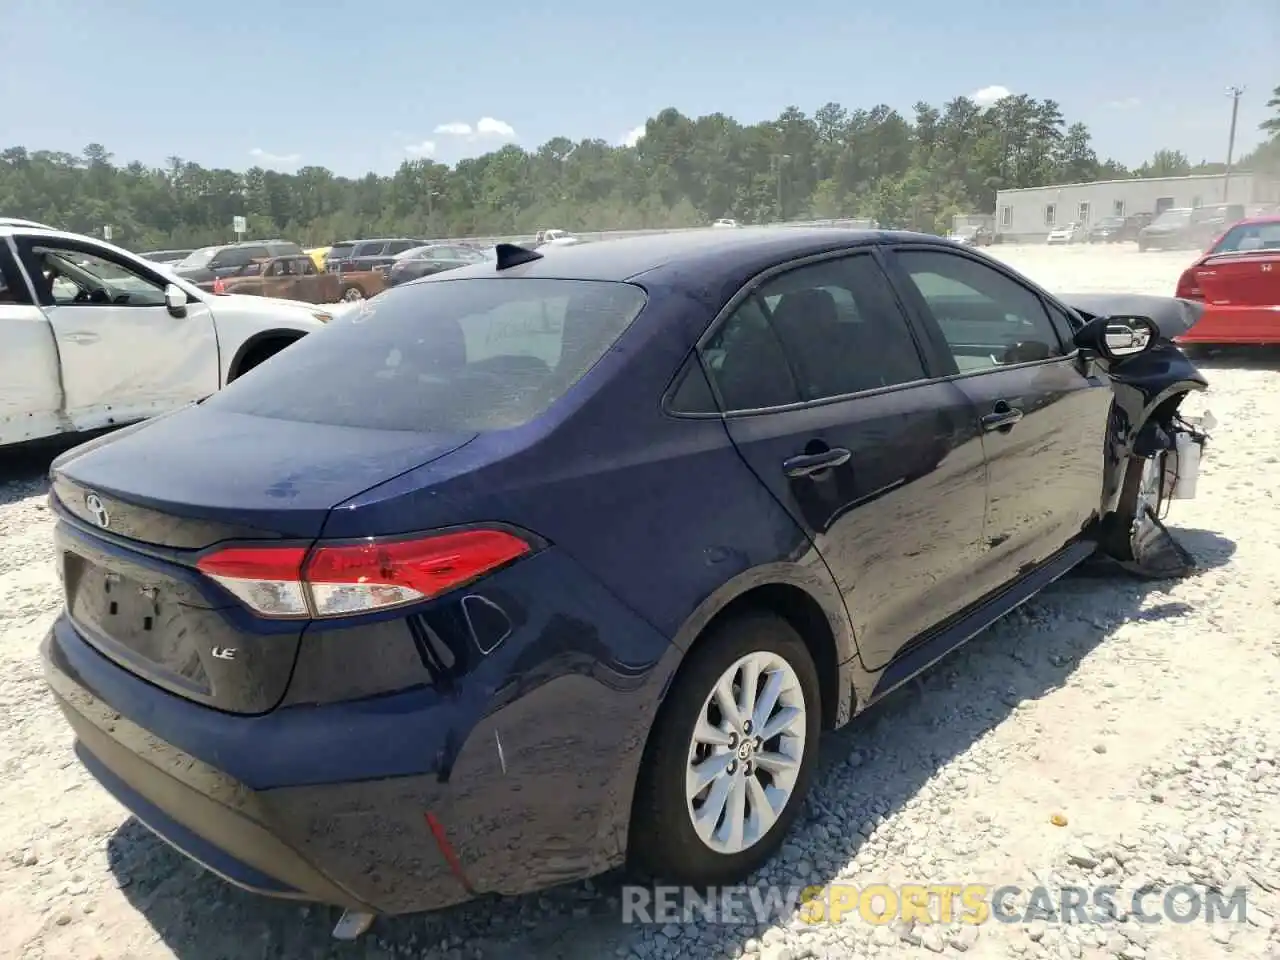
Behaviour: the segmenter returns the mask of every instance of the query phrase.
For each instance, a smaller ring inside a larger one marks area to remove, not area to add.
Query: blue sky
[[[1059,100],[1067,119],[1087,122],[1099,154],[1136,165],[1161,146],[1182,149],[1194,159],[1224,159],[1230,112],[1225,86],[1243,84],[1237,154],[1256,144],[1268,94],[1280,79],[1280,6],[1271,0],[1078,0],[1069,4],[976,0],[915,0],[905,3],[648,0],[642,3],[506,0],[454,3],[361,3],[350,0],[182,2],[178,0],[5,0],[0,40],[0,144],[77,151],[88,142],[103,142],[119,162],[137,159],[156,166],[173,153],[204,165],[243,169],[256,163],[285,170],[318,163],[346,175],[392,171],[406,157],[430,155],[447,164],[512,140],[530,149],[556,135],[620,140],[667,105],[693,115],[720,110],[748,123],[773,116],[790,103],[810,113],[831,99],[853,108],[884,102],[909,113],[912,104],[999,88]]]

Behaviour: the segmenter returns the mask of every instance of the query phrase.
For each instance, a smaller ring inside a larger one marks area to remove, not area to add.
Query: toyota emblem
[[[90,517],[97,526],[106,529],[109,525],[109,516],[106,509],[99,496],[93,493],[91,493],[85,496],[85,505]]]

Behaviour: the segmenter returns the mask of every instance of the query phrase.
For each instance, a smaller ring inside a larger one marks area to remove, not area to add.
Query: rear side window
[[[353,244],[339,244],[333,246],[327,254],[327,260],[337,260],[349,257],[352,253],[354,246]]]
[[[641,288],[625,283],[552,279],[476,279],[396,287],[305,339],[206,401],[206,405],[231,412],[288,420],[387,430],[422,431],[486,431],[517,427],[537,417],[570,389],[609,349],[642,310],[647,298]]]
[[[927,376],[908,322],[899,307],[887,277],[869,252],[793,269],[768,281],[760,290],[774,328],[790,359],[805,400],[818,400],[914,382]]]
[[[716,331],[703,349],[704,361],[718,393],[725,412],[757,410],[800,402],[801,398],[781,343],[769,321],[767,309],[762,300],[752,297],[736,310]]]
[[[4,244],[0,242],[0,305],[11,304],[27,304],[31,302],[30,296],[8,249]]]
[[[351,255],[354,257],[363,257],[381,255],[387,245],[385,241],[376,241],[374,242],[366,242],[358,244]]]

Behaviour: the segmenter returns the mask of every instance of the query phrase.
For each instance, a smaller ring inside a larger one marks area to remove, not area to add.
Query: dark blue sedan
[[[514,894],[603,872],[630,859],[680,884],[725,884],[746,876],[779,846],[811,782],[820,731],[838,726],[1102,547],[1124,560],[1137,557],[1167,496],[1165,461],[1182,448],[1177,404],[1205,381],[1168,340],[1198,307],[1155,297],[1063,302],[982,254],[934,237],[895,233],[761,228],[648,237],[537,252],[501,245],[494,260],[394,288],[305,339],[198,405],[80,446],[53,463],[51,499],[67,605],[43,646],[48,680],[75,731],[81,761],[139,819],[180,850],[242,888],[375,914],[432,909],[486,893]]]

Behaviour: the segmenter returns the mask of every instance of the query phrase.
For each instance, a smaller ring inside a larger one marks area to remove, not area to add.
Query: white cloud
[[[621,144],[628,147],[634,147],[637,143],[645,134],[646,125],[640,125],[625,133],[620,139]]]
[[[512,126],[503,121],[488,117],[484,117],[479,120],[476,126],[476,133],[480,136],[490,136],[514,139],[516,135]]]
[[[1011,90],[1001,85],[992,85],[979,89],[970,95],[970,99],[983,108],[991,106],[1000,100],[1011,95]]]
[[[501,120],[490,117],[481,117],[474,126],[468,123],[458,121],[441,124],[435,128],[435,133],[464,139],[470,142],[486,139],[517,140],[517,134],[511,125]]]
[[[405,146],[404,151],[411,156],[422,158],[430,157],[434,155],[436,148],[435,142],[430,140],[424,140],[419,143]]]
[[[260,148],[250,149],[250,155],[263,165],[270,167],[292,167],[297,166],[301,159],[301,155],[296,153],[283,155],[271,153]]]
[[[1106,106],[1111,109],[1130,109],[1135,108],[1141,105],[1141,99],[1135,96],[1125,98],[1106,102]]]

